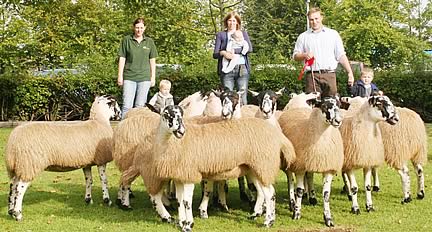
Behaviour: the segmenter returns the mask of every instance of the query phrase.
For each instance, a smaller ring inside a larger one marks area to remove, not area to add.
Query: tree
[[[286,60],[290,59],[295,42],[298,35],[306,30],[306,5],[304,0],[248,0],[245,15],[246,26],[254,47],[254,52],[261,56],[266,57],[274,62],[286,62]]]
[[[325,24],[339,31],[343,39],[348,56],[352,60],[362,61],[375,67],[386,68],[392,68],[398,66],[402,66],[414,62],[422,52],[425,46],[425,42],[412,35],[402,27],[406,24],[407,14],[400,10],[403,6],[404,0],[384,0],[380,1],[366,0],[346,0],[336,3],[330,0],[323,1],[322,8],[326,14]]]

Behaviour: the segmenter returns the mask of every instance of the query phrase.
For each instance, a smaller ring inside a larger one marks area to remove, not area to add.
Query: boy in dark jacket
[[[374,74],[372,69],[368,67],[364,67],[361,72],[361,74],[360,79],[356,81],[353,85],[354,86],[348,86],[348,93],[353,97],[359,96],[362,97],[368,97],[372,95],[375,92],[382,94],[379,90],[378,88],[372,81],[374,77]]]

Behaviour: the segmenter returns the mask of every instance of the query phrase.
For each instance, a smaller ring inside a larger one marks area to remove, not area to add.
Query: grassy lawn
[[[230,214],[210,209],[209,218],[205,220],[198,218],[198,208],[200,197],[200,187],[196,184],[194,201],[195,231],[310,231],[429,231],[432,227],[432,196],[432,187],[431,183],[432,169],[429,165],[425,167],[426,197],[422,200],[415,199],[410,203],[403,206],[400,202],[402,198],[400,179],[398,173],[384,165],[380,170],[381,192],[372,194],[376,212],[368,213],[364,209],[365,200],[363,182],[361,172],[356,173],[360,188],[359,201],[361,208],[361,215],[350,214],[351,204],[345,195],[340,194],[343,183],[340,175],[335,177],[332,185],[331,206],[333,216],[336,227],[330,230],[324,226],[322,212],[322,197],[318,195],[318,206],[304,205],[301,219],[297,221],[292,220],[287,202],[286,177],[281,173],[275,186],[277,193],[277,221],[271,229],[264,229],[259,226],[263,221],[263,217],[254,222],[247,219],[249,209],[247,205],[240,202],[236,181],[230,181],[230,189],[228,202],[231,209]],[[93,205],[87,206],[84,202],[85,185],[82,170],[64,173],[45,172],[38,177],[29,188],[24,198],[23,209],[24,220],[20,223],[13,220],[7,213],[7,197],[9,190],[9,181],[4,162],[0,162],[0,231],[175,231],[179,231],[174,225],[162,223],[151,206],[141,180],[137,180],[133,186],[136,198],[131,200],[134,210],[126,212],[119,209],[115,206],[107,207],[102,204],[102,195],[98,175],[94,173]],[[111,198],[115,199],[117,193],[116,188],[120,176],[114,164],[110,162],[108,172]],[[0,156],[3,160],[6,141],[11,129],[0,128]],[[429,160],[432,160],[432,124],[427,124],[429,139]],[[416,195],[416,180],[415,175],[410,165],[411,185],[414,199]],[[318,194],[322,191],[321,184],[322,178],[316,174],[315,182]],[[177,217],[176,211],[171,210],[171,214]],[[93,168],[93,172],[97,173],[97,169]]]

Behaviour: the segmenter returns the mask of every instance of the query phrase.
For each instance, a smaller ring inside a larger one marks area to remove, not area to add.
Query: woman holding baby
[[[225,30],[217,33],[216,36],[215,46],[213,54],[213,58],[218,59],[217,71],[223,88],[227,88],[233,91],[235,86],[237,91],[243,90],[245,91],[242,97],[242,103],[246,105],[247,103],[247,94],[248,84],[251,68],[248,53],[252,52],[252,46],[247,32],[241,31],[241,18],[236,12],[231,12],[223,19]],[[236,62],[231,64],[230,62]]]

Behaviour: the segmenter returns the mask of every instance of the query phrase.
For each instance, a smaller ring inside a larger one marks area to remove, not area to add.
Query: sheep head
[[[260,110],[264,118],[264,119],[268,119],[273,116],[277,109],[277,99],[283,94],[284,88],[276,92],[275,92],[271,90],[267,90],[259,92],[260,93],[249,90],[250,93],[257,99]]]
[[[368,100],[368,104],[374,109],[378,116],[379,117],[383,120],[392,125],[394,125],[399,121],[399,117],[393,104],[390,99],[386,96],[378,95],[374,95],[376,96],[371,96]]]
[[[226,89],[221,93],[220,93],[219,97],[221,101],[222,107],[222,118],[225,119],[229,119],[233,118],[235,110],[239,111],[241,106],[240,95],[244,93],[244,91],[242,92],[237,92]]]
[[[325,121],[334,127],[337,128],[341,125],[342,121],[343,118],[338,105],[338,101],[336,97],[325,97],[321,100],[316,100],[315,103],[315,107],[320,107],[321,111],[325,118]]]
[[[90,113],[90,119],[98,119],[96,118],[107,120],[113,119],[114,120],[118,120],[120,119],[121,111],[119,106],[115,98],[110,95],[105,95],[101,96],[96,96],[91,108]]]
[[[167,130],[171,132],[177,138],[182,138],[185,133],[185,127],[183,121],[183,112],[182,108],[176,105],[170,105],[164,108],[164,109],[161,113],[161,126],[162,126]]]

